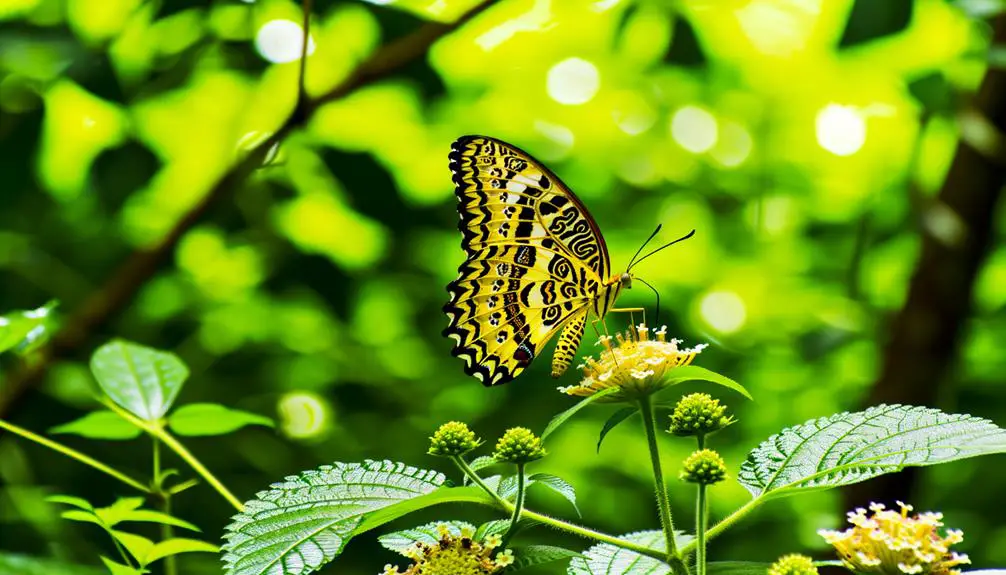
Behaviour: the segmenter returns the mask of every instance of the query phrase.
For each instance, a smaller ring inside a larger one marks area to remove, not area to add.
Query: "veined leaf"
[[[470,529],[474,535],[475,527],[468,523],[460,521],[442,521],[440,522],[432,522],[424,525],[379,536],[378,541],[385,548],[401,554],[417,542],[435,546],[441,538],[437,528],[442,525],[446,526],[451,536],[459,537],[464,529]]]
[[[532,545],[520,548],[514,550],[514,556],[515,560],[513,564],[507,568],[507,573],[511,573],[526,568],[547,563],[575,558],[583,556],[578,552],[560,547],[544,545]]]
[[[666,575],[672,572],[670,567],[662,561],[608,544],[598,544],[585,551],[581,557],[572,559],[567,571],[567,575]],[[619,538],[660,551],[667,549],[663,531],[658,530],[629,533]],[[676,542],[679,547],[690,542],[694,537],[678,532]]]
[[[188,369],[176,355],[121,340],[114,340],[98,348],[91,358],[91,369],[103,391],[118,405],[145,421],[156,421],[167,413],[188,376]]]
[[[562,478],[554,475],[542,473],[538,473],[528,477],[528,486],[534,483],[548,487],[563,497],[571,503],[578,516],[582,516],[576,502],[576,496],[574,487]]]
[[[0,575],[101,575],[105,572],[89,566],[77,565],[49,559],[13,553],[0,552]]]
[[[73,421],[51,428],[49,433],[62,434],[69,433],[92,439],[121,440],[127,440],[134,439],[140,436],[142,432],[139,428],[110,411],[103,410],[89,413],[82,417]]]
[[[723,375],[699,366],[693,365],[687,365],[685,366],[677,367],[667,372],[667,377],[671,385],[688,381],[704,381],[717,384],[737,392],[748,399],[753,399],[749,392],[740,384],[733,380]]]
[[[470,462],[469,465],[472,471],[476,472],[496,464],[499,463],[493,456],[480,456]],[[466,474],[463,481],[467,484],[471,481]]]
[[[315,571],[341,553],[346,543],[368,514],[403,501],[430,494],[443,485],[445,478],[442,474],[387,461],[381,462],[368,461],[361,464],[337,463],[291,477],[258,494],[257,498],[246,503],[244,511],[236,516],[227,529],[224,559],[227,575],[303,575]]]
[[[200,552],[204,552],[215,553],[219,552],[219,548],[215,545],[199,540],[184,538],[173,538],[156,543],[142,560],[143,565],[147,565],[165,557],[176,555],[183,553]]]
[[[543,440],[567,421],[571,417],[584,408],[596,401],[619,391],[619,388],[613,387],[601,391],[585,398],[566,410],[552,418],[541,435],[541,439]]]
[[[351,535],[356,536],[413,512],[435,505],[446,503],[466,502],[487,505],[493,505],[493,501],[482,489],[475,486],[444,488],[443,487],[425,495],[412,498],[384,507],[367,514],[359,526],[352,531]]]
[[[898,405],[881,405],[862,412],[842,413],[818,419],[787,429],[765,441],[750,453],[740,469],[738,479],[755,497],[784,495],[801,490],[830,488],[862,481],[884,474],[898,471],[908,466],[925,466],[993,453],[1006,453],[1006,431],[986,420],[967,415],[947,414],[935,409]]]
[[[222,405],[210,403],[197,403],[183,406],[174,411],[168,418],[168,424],[172,431],[183,436],[207,436],[228,434],[248,425],[260,425],[270,427],[275,427],[273,420],[267,417],[244,411],[231,409]]]
[[[510,523],[510,519],[500,519],[496,520],[493,520],[480,525],[476,531],[475,538],[478,541],[482,541],[489,535],[493,535],[494,534],[502,536],[508,530]],[[521,522],[523,525],[524,521]]]
[[[51,313],[56,306],[57,302],[50,302],[44,306],[33,310],[16,311],[0,316],[0,353],[12,349],[20,353],[26,353],[44,343],[49,333],[48,325],[51,319]]]
[[[600,432],[596,448],[598,453],[602,443],[607,434],[628,418],[638,412],[638,407],[625,407],[612,414],[603,426]]]

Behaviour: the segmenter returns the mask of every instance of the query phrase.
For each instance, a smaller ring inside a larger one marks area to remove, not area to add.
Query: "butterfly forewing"
[[[610,268],[604,240],[586,209],[559,179],[529,155],[514,146],[488,137],[468,136],[455,141],[450,158],[455,185],[466,261],[459,268],[459,278],[448,286],[451,297],[445,309],[451,323],[444,333],[456,341],[453,354],[465,360],[466,371],[488,386],[508,382],[525,369],[553,335],[571,318],[586,314]]]

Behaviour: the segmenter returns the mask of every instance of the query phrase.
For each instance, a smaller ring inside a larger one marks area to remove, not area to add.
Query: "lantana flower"
[[[943,526],[941,513],[925,512],[910,516],[912,506],[899,502],[900,512],[886,509],[883,504],[875,503],[870,504],[871,515],[864,509],[860,508],[848,513],[848,521],[854,526],[844,531],[820,530],[819,534],[829,543],[835,547],[844,563],[852,570],[858,573],[876,573],[886,575],[960,575],[958,566],[971,563],[967,555],[950,551],[951,546],[963,540],[963,533],[959,530],[947,529],[941,536],[939,528]]]
[[[644,323],[614,336],[602,336],[598,343],[604,348],[597,359],[588,356],[580,367],[585,376],[578,385],[558,388],[561,392],[576,396],[590,396],[615,386],[621,390],[600,400],[604,402],[621,402],[647,396],[668,386],[670,373],[675,368],[689,364],[707,345],[701,344],[691,348],[678,348],[682,340],[666,338],[666,325],[654,332],[655,339],[651,339],[650,330]]]
[[[440,538],[436,545],[417,542],[402,553],[414,561],[405,571],[399,571],[399,567],[388,564],[380,575],[438,575],[442,574],[461,575],[493,575],[499,573],[514,561],[513,553],[508,549],[498,553],[493,557],[494,550],[501,545],[501,538],[497,536],[489,536],[481,543],[474,540],[472,528],[464,528],[459,535],[455,536],[447,525],[442,524],[437,526],[437,532]]]

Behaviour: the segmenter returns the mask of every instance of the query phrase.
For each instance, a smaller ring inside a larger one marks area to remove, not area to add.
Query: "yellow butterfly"
[[[511,144],[485,136],[463,136],[454,142],[449,157],[458,204],[462,247],[468,258],[459,268],[459,278],[446,286],[451,298],[444,308],[450,323],[443,333],[456,341],[451,354],[465,360],[465,371],[487,386],[510,382],[527,367],[556,332],[562,330],[552,361],[552,377],[559,377],[571,364],[583,334],[589,311],[600,321],[612,308],[622,289],[632,287],[631,261],[625,272],[612,274],[605,240],[588,210],[560,179],[530,155]],[[666,245],[633,262],[641,261]]]

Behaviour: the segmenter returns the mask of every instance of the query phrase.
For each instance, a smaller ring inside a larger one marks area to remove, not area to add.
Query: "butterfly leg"
[[[643,322],[644,326],[646,322],[645,308],[640,308],[613,308],[609,310],[609,313],[617,312],[626,313],[630,313],[630,322],[632,326],[636,325],[634,321],[634,312],[641,312],[643,316]],[[629,333],[630,335],[636,332],[630,328]]]

